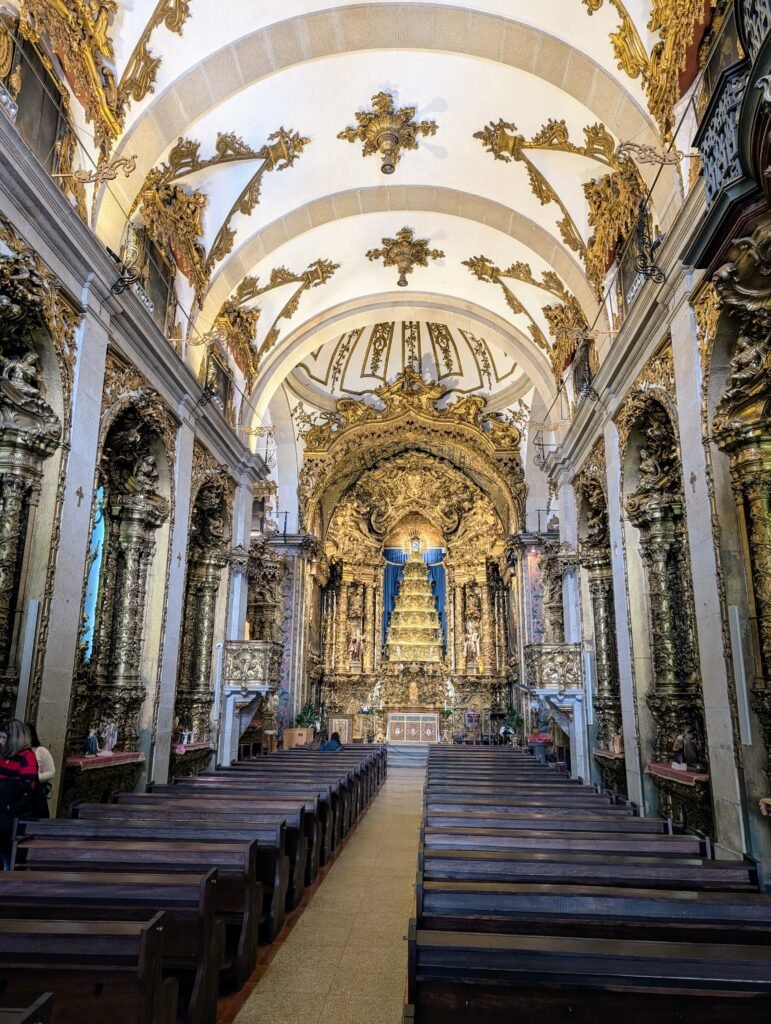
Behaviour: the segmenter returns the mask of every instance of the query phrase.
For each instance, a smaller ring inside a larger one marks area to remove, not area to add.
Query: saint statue
[[[360,625],[357,625],[350,639],[349,648],[349,660],[353,663],[360,663],[362,659],[364,649],[365,639]]]
[[[103,744],[102,753],[106,755],[112,754],[114,748],[118,740],[118,728],[114,722],[107,722],[102,725],[101,737]]]
[[[466,623],[466,630],[464,642],[464,651],[467,662],[474,663],[478,661],[480,653],[480,638],[477,623],[472,619],[468,619]]]
[[[38,386],[39,372],[39,359],[34,350],[26,353],[22,359],[9,358],[4,361],[2,369],[2,378],[18,392],[26,398],[37,398],[41,394]]]
[[[99,747],[96,728],[92,726],[89,731],[83,747],[83,754],[87,756],[95,756],[99,754]]]

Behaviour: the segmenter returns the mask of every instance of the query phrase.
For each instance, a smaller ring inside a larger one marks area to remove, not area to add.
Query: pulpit
[[[440,741],[439,720],[438,712],[414,712],[389,712],[387,723],[387,738],[390,743],[436,743]]]

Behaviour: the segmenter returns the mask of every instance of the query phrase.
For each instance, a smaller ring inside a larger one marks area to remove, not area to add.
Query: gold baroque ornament
[[[155,241],[169,246],[181,270],[194,286],[197,305],[201,307],[216,263],[221,262],[232,250],[236,232],[231,225],[237,214],[249,216],[259,203],[262,178],[266,172],[286,170],[294,164],[311,140],[282,127],[269,135],[266,143],[255,150],[234,133],[218,133],[213,156],[205,158],[200,157],[200,142],[180,138],[170,152],[167,160],[149,172],[132,205],[132,215],[139,207],[146,227]],[[241,191],[221,224],[207,253],[201,241],[203,234],[203,212],[209,198],[198,189],[189,190],[177,182],[203,170],[232,163],[258,161],[258,166]]]
[[[647,406],[652,397],[667,410],[672,420],[676,424],[676,398],[674,366],[671,339],[668,338],[664,346],[645,366],[626,395],[615,421],[618,429],[622,464],[625,457],[626,447],[631,428]]]
[[[602,286],[609,267],[615,255],[619,240],[626,240],[633,230],[640,214],[645,192],[636,168],[629,160],[622,168],[584,184],[583,188],[589,208],[588,219],[593,232],[589,240],[585,258],[587,275],[599,296],[602,292]]]
[[[428,261],[444,258],[445,253],[439,249],[428,249],[429,239],[416,239],[411,228],[405,227],[396,233],[396,238],[382,238],[382,248],[367,251],[366,256],[371,262],[382,259],[385,267],[396,266],[399,272],[398,285],[405,288],[408,284],[407,275],[412,273],[415,266],[428,267]]]
[[[652,49],[647,69],[643,76],[649,111],[657,123],[663,139],[667,141],[671,139],[675,124],[674,108],[680,97],[680,73],[686,69],[688,51],[695,38],[696,26],[705,20],[705,0],[652,0],[648,31],[658,34],[659,40]],[[714,7],[717,0],[710,0],[710,5]]]
[[[370,457],[383,458],[418,446],[464,468],[470,477],[491,499],[506,530],[515,533],[522,519],[526,489],[519,448],[520,432],[516,425],[498,416],[485,414],[486,400],[478,395],[466,396],[440,409],[436,406],[448,390],[437,382],[426,382],[417,371],[406,368],[392,384],[383,385],[374,392],[381,408],[362,402],[344,398],[337,401],[335,412],[310,415],[301,410],[294,419],[305,442],[304,463],[298,490],[303,526],[316,532],[322,505],[328,510],[335,507],[350,472],[363,468]]]
[[[572,294],[566,302],[543,307],[543,312],[547,319],[554,342],[551,352],[551,361],[555,382],[559,384],[565,371],[572,361],[581,342],[590,337],[590,329],[580,304]],[[590,353],[595,353],[593,344],[590,349]],[[591,369],[595,373],[597,368],[595,364]]]
[[[142,99],[153,87],[160,59],[151,57],[147,49],[151,34],[161,24],[179,35],[189,12],[189,0],[160,0],[141,36],[119,83],[116,78],[113,44],[110,35],[111,24],[118,10],[117,0],[20,0],[20,31],[33,43],[47,45],[60,62],[73,92],[84,107],[87,120],[94,124],[95,138],[103,157],[107,156],[123,128],[127,106],[130,99]]]
[[[291,319],[298,307],[302,294],[309,289],[324,285],[333,275],[340,265],[324,258],[313,261],[303,272],[293,272],[284,267],[273,268],[267,285],[260,285],[258,277],[252,276],[245,277],[231,297],[226,300],[215,319],[213,328],[197,342],[190,343],[211,345],[220,340],[229,351],[244,375],[247,386],[251,388],[256,380],[261,358],[277,343],[279,335],[279,322],[283,319]],[[292,290],[290,296],[279,311],[258,350],[254,347],[255,333],[261,314],[260,307],[249,305],[270,291],[292,284],[297,285]]]
[[[610,40],[620,69],[633,79],[646,74],[648,67],[648,54],[633,21],[621,0],[609,0],[609,4],[614,7],[618,14],[620,21],[617,31],[610,34]],[[604,0],[581,0],[587,8],[590,16],[602,8]]]
[[[381,172],[388,175],[393,173],[401,155],[400,150],[416,150],[418,146],[417,136],[433,136],[438,128],[434,121],[415,122],[416,107],[395,108],[392,94],[381,91],[372,97],[372,110],[355,112],[357,126],[345,128],[336,138],[351,142],[362,141],[362,156],[367,156],[377,153],[381,156]]]

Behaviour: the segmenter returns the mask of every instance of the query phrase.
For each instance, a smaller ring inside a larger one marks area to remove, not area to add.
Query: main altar
[[[316,585],[308,596],[307,682],[326,721],[349,720],[351,741],[448,742],[467,733],[469,720],[482,723],[481,732],[492,733],[495,720],[510,706],[519,661],[514,567],[508,556],[507,537],[518,530],[524,499],[517,426],[484,413],[485,399],[467,395],[447,403],[445,387],[408,368],[393,382],[375,389],[377,405],[346,399],[338,401],[334,416],[301,425],[305,446],[300,489],[303,528],[318,540],[311,566]]]

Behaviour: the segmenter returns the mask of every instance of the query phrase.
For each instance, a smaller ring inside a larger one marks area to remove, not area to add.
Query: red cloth
[[[28,748],[8,758],[0,757],[0,779],[7,778],[24,778],[30,781],[33,785],[37,782],[38,772],[38,765],[34,750]]]

